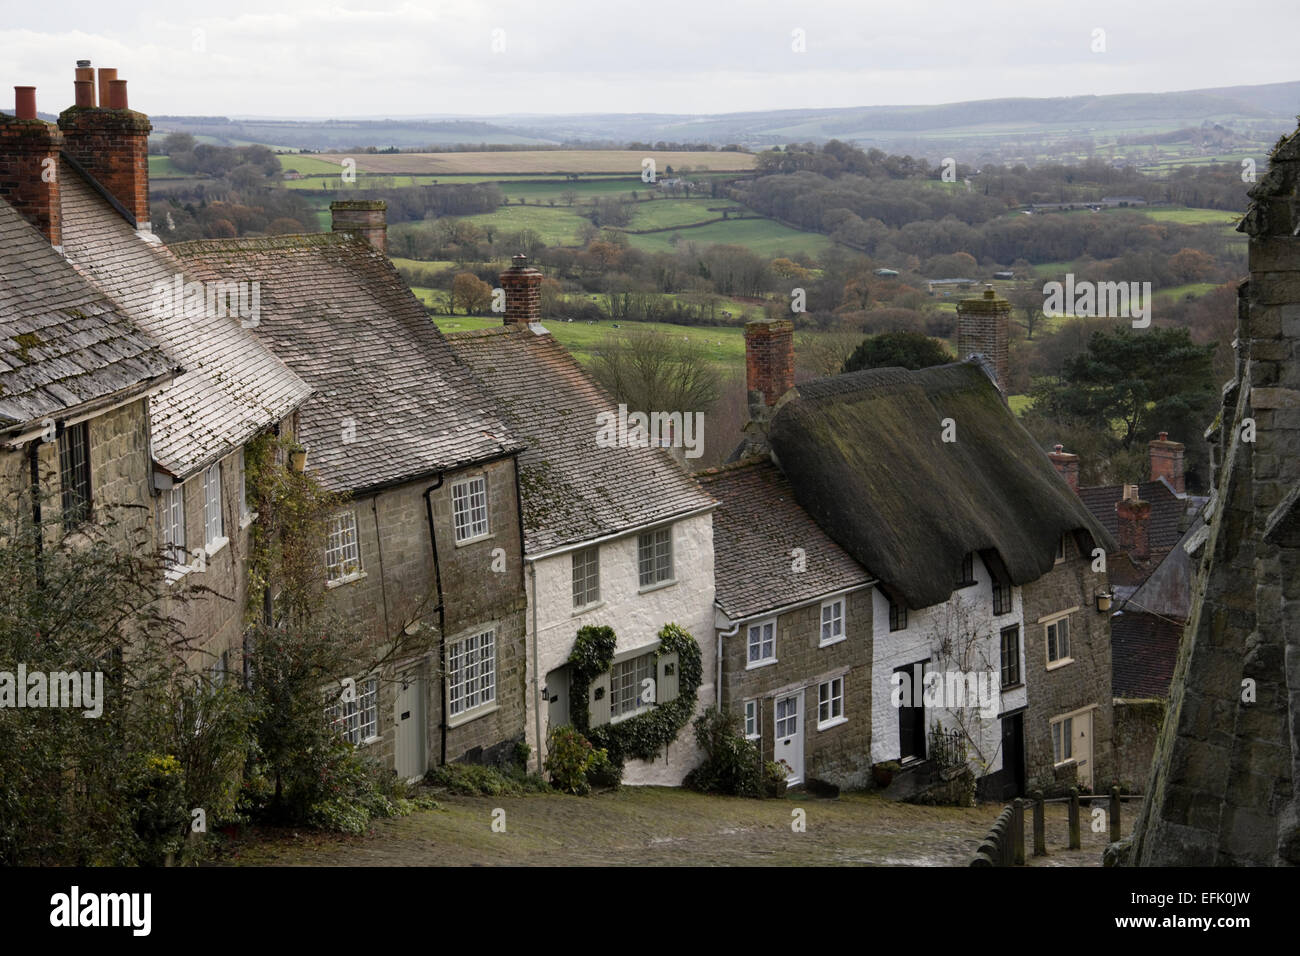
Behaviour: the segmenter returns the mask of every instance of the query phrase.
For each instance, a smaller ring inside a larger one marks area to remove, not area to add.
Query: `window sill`
[[[606,603],[603,599],[598,601],[576,608],[571,612],[571,617],[576,617],[588,613],[601,607]]]
[[[362,740],[358,746],[367,747],[382,742],[382,736],[376,735]]]
[[[745,735],[745,739],[752,742],[757,742],[761,741],[761,735],[749,735]]]
[[[168,567],[165,572],[165,583],[170,586],[175,584],[194,570],[193,566],[188,563],[183,565],[177,565]]]
[[[495,534],[490,532],[462,540],[455,541],[455,547],[460,548],[491,540],[495,538]]]
[[[1074,659],[1070,657],[1047,663],[1046,669],[1050,671],[1073,663]]]
[[[326,586],[327,589],[333,589],[363,579],[368,576],[367,572],[359,571],[344,576],[338,579],[327,581]]]
[[[774,658],[751,662],[747,662],[746,666],[746,670],[753,670],[762,668],[768,666],[774,665],[778,663],[778,659]]]
[[[500,705],[495,701],[488,704],[482,705],[453,717],[449,717],[447,723],[448,730],[470,722],[476,719],[486,716],[499,710]]]
[[[217,554],[229,544],[229,538],[223,536],[210,543],[205,544],[205,550],[206,554],[209,559],[213,557]]]
[[[653,584],[639,587],[637,594],[646,594],[658,590],[674,586],[678,583],[675,578]]]
[[[820,732],[847,723],[849,719],[845,716],[841,716],[828,721],[817,723],[817,730]]]
[[[1019,681],[1013,684],[1003,685],[999,688],[1001,693],[1007,693],[1011,691],[1020,689],[1025,686],[1023,681]]]
[[[247,529],[259,517],[258,513],[254,512],[247,515],[241,516],[239,523],[239,530],[242,531]]]
[[[644,705],[631,712],[625,713],[611,718],[609,722],[611,726],[618,724],[624,721],[649,712],[653,710],[655,705]]]
[[[828,640],[821,641],[818,646],[820,648],[828,647],[842,642],[847,640],[847,634]]]

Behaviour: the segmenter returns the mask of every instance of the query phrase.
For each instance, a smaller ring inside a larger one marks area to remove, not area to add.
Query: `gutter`
[[[444,473],[439,471],[436,483],[427,488],[423,493],[426,509],[434,567],[439,633],[439,673],[437,677],[440,684],[439,692],[440,706],[440,765],[445,765],[447,748],[447,693],[443,676],[445,672],[446,642],[445,636],[446,630],[445,604],[441,580],[435,526],[430,496],[432,492],[442,487],[444,480]]]

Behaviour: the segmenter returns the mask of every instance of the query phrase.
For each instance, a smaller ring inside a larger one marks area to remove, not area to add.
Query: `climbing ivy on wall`
[[[621,766],[629,759],[654,759],[675,739],[694,713],[702,674],[701,652],[696,641],[685,629],[674,623],[668,623],[659,631],[660,646],[655,653],[656,664],[664,654],[678,654],[679,689],[677,698],[619,722],[590,728],[589,701],[590,685],[593,678],[611,668],[617,641],[615,632],[607,626],[588,626],[579,630],[570,659],[570,717],[572,724],[598,748],[606,749],[611,761]]]

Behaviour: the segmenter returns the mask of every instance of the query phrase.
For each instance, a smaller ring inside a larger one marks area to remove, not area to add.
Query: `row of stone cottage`
[[[501,278],[507,309],[500,329],[443,335],[388,261],[383,202],[335,202],[332,233],[163,244],[149,230],[147,116],[127,108],[126,82],[78,63],[75,103],[52,125],[37,119],[34,90],[18,88],[16,116],[0,115],[0,475],[17,496],[35,476],[73,512],[96,516],[120,504],[144,505],[155,543],[174,554],[172,580],[198,573],[215,594],[183,608],[199,666],[221,675],[241,671],[251,512],[244,498],[244,447],[266,431],[291,436],[307,449],[307,469],[349,502],[332,518],[324,562],[330,604],[364,624],[379,644],[423,626],[436,629],[436,650],[358,678],[358,701],[342,706],[340,731],[408,778],[444,761],[501,759],[526,740],[538,767],[551,729],[585,706],[592,722],[617,722],[669,702],[681,689],[672,655],[657,655],[665,623],[690,632],[702,653],[695,711],[716,704],[736,712],[767,758],[786,761],[790,780],[864,786],[880,761],[924,768],[933,727],[964,736],[986,793],[996,796],[1037,785],[1108,784],[1114,771],[1107,581],[1092,557],[1115,543],[1008,410],[999,384],[1005,379],[1008,305],[990,291],[960,307],[960,363],[921,371],[877,370],[795,384],[791,322],[753,322],[745,329],[751,420],[730,465],[692,477],[668,449],[596,441],[598,419],[616,406],[539,322],[541,274],[519,256]],[[898,699],[899,671],[918,686],[926,672],[993,674],[992,696],[964,708],[921,694]],[[257,288],[256,316],[156,307],[159,288]],[[628,763],[627,782],[677,784],[698,759],[689,725],[656,759]],[[609,625],[618,639],[608,671],[573,682],[568,662],[579,628]]]

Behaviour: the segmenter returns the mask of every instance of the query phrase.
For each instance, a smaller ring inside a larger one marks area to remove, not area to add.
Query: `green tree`
[[[1215,344],[1194,344],[1186,328],[1151,328],[1139,331],[1122,327],[1114,331],[1094,331],[1086,351],[1066,360],[1057,379],[1041,378],[1034,385],[1035,408],[1060,419],[1083,421],[1094,427],[1112,432],[1123,449],[1128,450],[1135,442],[1148,440],[1161,430],[1190,437],[1203,431],[1215,390],[1212,367]]]
[[[896,331],[883,333],[865,338],[845,362],[841,371],[846,373],[867,369],[890,367],[898,367],[915,370],[951,362],[953,358],[943,343],[920,332],[908,331]]]

